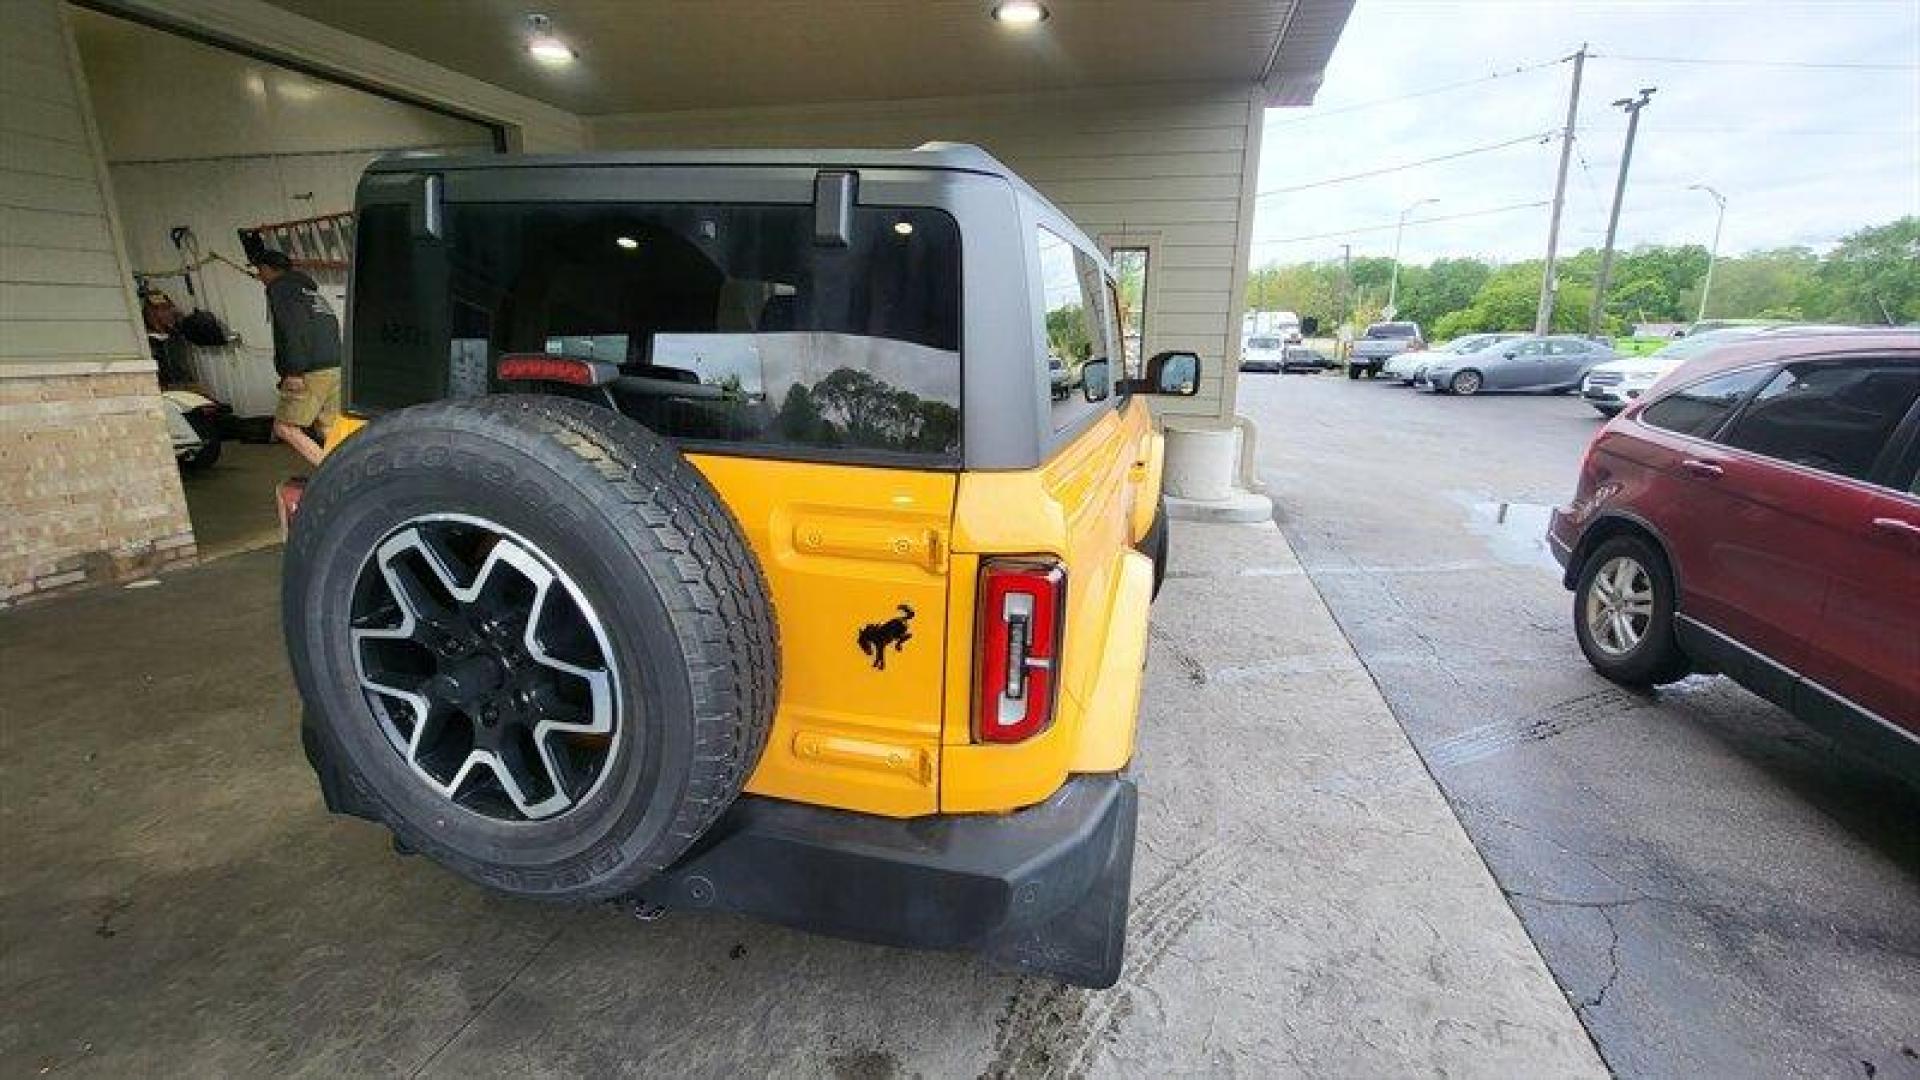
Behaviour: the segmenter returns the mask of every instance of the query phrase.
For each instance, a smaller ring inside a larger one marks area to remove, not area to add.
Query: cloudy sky
[[[1641,120],[1619,232],[1619,244],[1709,242],[1715,204],[1688,184],[1709,183],[1728,198],[1722,253],[1800,244],[1823,248],[1854,229],[1920,212],[1920,3],[1915,0],[1814,0],[1755,2],[1481,0],[1471,3],[1359,0],[1313,108],[1268,111],[1254,235],[1253,265],[1337,258],[1344,242],[1358,255],[1390,255],[1396,218],[1412,203],[1435,198],[1409,215],[1410,222],[1544,201],[1551,196],[1559,145],[1537,139],[1564,123],[1571,64],[1552,62],[1589,45],[1561,249],[1600,245],[1626,127],[1625,114],[1609,104],[1643,87],[1659,88]],[[1518,260],[1543,254],[1549,212],[1542,206],[1407,227],[1402,256],[1412,263],[1460,253]],[[1511,141],[1513,146],[1336,184],[1322,181]]]

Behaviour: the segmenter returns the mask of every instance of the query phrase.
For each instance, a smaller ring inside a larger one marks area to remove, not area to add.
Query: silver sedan
[[[1417,376],[1415,386],[1456,395],[1473,395],[1483,390],[1546,393],[1564,393],[1578,388],[1588,369],[1619,357],[1608,345],[1575,335],[1549,335],[1517,338],[1470,355],[1450,356],[1431,365]]]

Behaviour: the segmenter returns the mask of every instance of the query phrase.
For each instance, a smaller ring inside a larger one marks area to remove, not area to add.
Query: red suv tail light
[[[616,365],[551,354],[532,354],[517,353],[503,355],[497,365],[497,376],[504,381],[554,382],[589,387],[605,386],[611,382],[620,374]]]
[[[1055,563],[1030,560],[993,560],[985,563],[980,580],[976,651],[977,662],[975,732],[981,742],[1006,743],[1022,741],[1044,730],[1052,723],[1057,695],[1065,580],[1064,570]]]

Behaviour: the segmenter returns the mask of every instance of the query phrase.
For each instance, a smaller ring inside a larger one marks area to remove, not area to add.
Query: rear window
[[[414,240],[406,206],[373,205],[362,210],[355,273],[351,405],[371,413],[432,399],[502,390],[493,372],[505,354],[560,355],[616,364],[622,376],[612,389],[619,408],[664,436],[701,448],[802,456],[901,456],[958,462],[960,433],[960,236],[954,219],[938,210],[856,207],[847,247],[815,244],[808,205],[596,204],[453,204],[447,208],[443,240]]]
[[[1414,337],[1417,331],[1413,323],[1384,323],[1368,327],[1365,336],[1370,339],[1385,339],[1408,338]]]
[[[1282,348],[1282,343],[1279,338],[1269,337],[1258,337],[1247,340],[1248,349],[1269,350],[1277,350]]]

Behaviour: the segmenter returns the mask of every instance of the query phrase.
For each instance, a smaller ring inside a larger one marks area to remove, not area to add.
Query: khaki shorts
[[[275,413],[276,420],[302,428],[328,428],[338,416],[340,403],[340,371],[337,367],[306,372],[303,378],[304,385],[298,390],[281,389]]]

